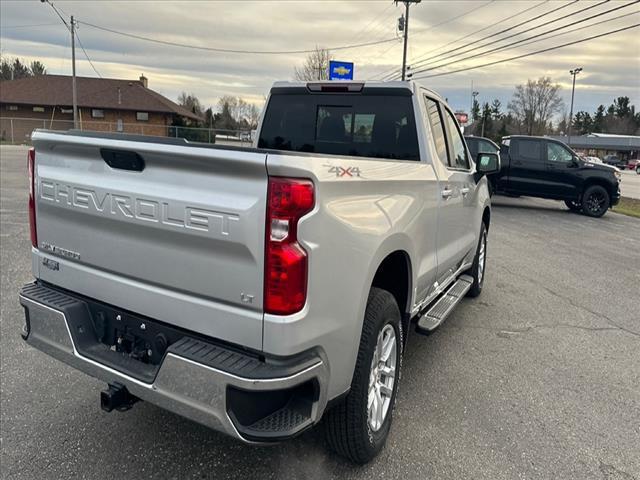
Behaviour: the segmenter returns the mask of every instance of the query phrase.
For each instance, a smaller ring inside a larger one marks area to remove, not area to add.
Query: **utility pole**
[[[72,51],[72,93],[73,113],[74,129],[78,129],[78,116],[77,99],[76,76],[75,46],[75,22],[74,17],[75,16],[71,15],[70,20],[71,41]]]
[[[573,115],[574,97],[575,87],[576,75],[582,71],[582,67],[578,67],[568,72],[573,76],[572,91],[571,101],[570,114],[568,129],[568,138],[567,143],[570,147],[571,139],[572,125]]]
[[[411,3],[419,4],[421,0],[399,0],[395,0],[396,5],[401,1],[405,4],[405,18],[403,24],[404,40],[403,51],[402,72],[401,77],[402,81],[405,81],[406,75],[406,62],[408,39],[409,15],[409,8]]]
[[[63,23],[71,33],[72,59],[72,95],[73,113],[74,129],[78,129],[78,116],[77,99],[76,76],[75,47],[75,32],[76,22],[73,15],[70,18],[70,24],[69,24],[50,0],[39,0],[43,3],[48,3],[53,9]]]

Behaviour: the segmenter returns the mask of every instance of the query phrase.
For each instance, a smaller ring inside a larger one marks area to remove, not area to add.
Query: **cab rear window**
[[[407,160],[419,160],[419,150],[411,96],[383,95],[373,95],[317,94],[303,93],[301,94],[272,94],[265,115],[258,144],[260,148],[339,155]]]

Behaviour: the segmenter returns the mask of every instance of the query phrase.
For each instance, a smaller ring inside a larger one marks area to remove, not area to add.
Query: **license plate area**
[[[96,341],[108,347],[110,351],[114,352],[145,364],[154,365],[160,365],[168,346],[185,336],[182,332],[152,320],[113,308],[107,306],[89,303],[89,305]]]
[[[153,382],[169,346],[188,335],[182,331],[146,317],[134,314],[87,298],[73,295],[84,306],[82,314],[67,315],[67,323],[77,351],[81,355],[147,383]]]

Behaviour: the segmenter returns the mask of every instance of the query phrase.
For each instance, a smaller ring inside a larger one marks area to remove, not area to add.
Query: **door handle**
[[[463,187],[461,190],[462,195],[465,196],[469,193],[470,190],[469,187]]]
[[[450,198],[452,196],[453,192],[453,190],[449,188],[444,188],[441,193],[443,198],[446,199]]]

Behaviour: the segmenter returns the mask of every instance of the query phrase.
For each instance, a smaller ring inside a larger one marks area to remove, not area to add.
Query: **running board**
[[[417,323],[416,328],[416,332],[424,334],[429,334],[442,324],[455,307],[465,295],[471,287],[473,283],[473,278],[468,275],[461,275],[440,297],[426,312],[422,314]]]

